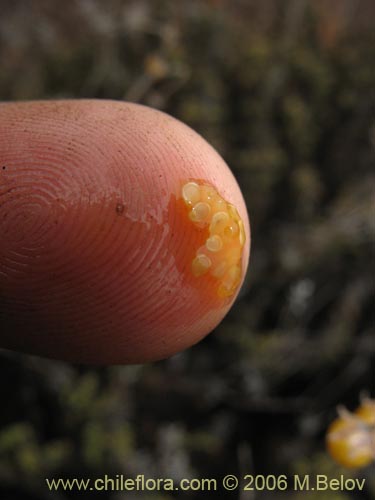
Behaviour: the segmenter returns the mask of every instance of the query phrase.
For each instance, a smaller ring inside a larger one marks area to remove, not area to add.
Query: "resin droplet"
[[[237,210],[234,206],[223,199],[213,186],[192,181],[183,185],[181,194],[187,208],[187,213],[190,220],[200,231],[206,230],[205,244],[198,247],[196,251],[196,255],[191,264],[192,274],[196,277],[209,276],[217,281],[216,293],[221,298],[230,297],[235,293],[241,283],[242,275],[242,254],[246,237],[243,223]]]
[[[212,265],[211,260],[207,256],[203,254],[198,254],[193,261],[192,266],[192,271],[193,273],[196,277],[201,276],[207,272],[211,266]]]
[[[224,276],[221,284],[218,290],[219,295],[223,297],[230,296],[234,293],[234,291],[238,286],[241,280],[241,270],[239,266],[232,266],[227,272]]]
[[[209,251],[213,252],[217,252],[221,250],[223,246],[223,242],[221,238],[217,235],[213,235],[206,240],[206,246]]]
[[[230,238],[234,237],[238,232],[239,231],[239,227],[237,223],[233,221],[230,225],[224,228],[224,236],[229,239]]]
[[[239,222],[238,220],[239,231],[239,235],[240,245],[242,246],[244,245],[246,240],[246,236],[244,226],[242,220],[240,220]]]
[[[226,261],[221,261],[212,271],[212,275],[217,278],[222,278],[224,275],[227,269],[227,265]]]
[[[223,232],[226,227],[228,226],[229,222],[229,214],[223,211],[219,211],[221,212],[218,212],[213,215],[210,227],[210,232],[213,233],[219,233]]]
[[[182,196],[186,204],[193,205],[200,201],[200,190],[199,185],[193,182],[189,182],[183,186],[182,192]]]
[[[208,203],[200,202],[193,207],[190,213],[190,217],[192,221],[197,222],[204,222],[209,216],[211,211],[211,207]]]
[[[240,217],[237,210],[232,204],[228,204],[228,212],[230,216],[233,220],[240,220]]]

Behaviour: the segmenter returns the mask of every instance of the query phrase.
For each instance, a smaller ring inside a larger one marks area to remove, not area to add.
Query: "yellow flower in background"
[[[334,420],[327,430],[326,439],[328,451],[333,459],[342,466],[349,468],[361,468],[365,467],[375,460],[375,400],[364,398],[353,414],[344,408],[339,408],[338,411],[339,416]]]

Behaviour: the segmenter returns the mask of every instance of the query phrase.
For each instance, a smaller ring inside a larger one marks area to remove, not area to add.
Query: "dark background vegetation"
[[[325,452],[324,435],[339,402],[355,409],[360,392],[374,390],[374,174],[375,4],[370,0],[248,0],[104,1],[0,0],[0,100],[95,97],[135,101],[161,109],[191,125],[216,147],[230,165],[242,188],[252,221],[252,253],[249,273],[236,305],[215,332],[198,345],[164,362],[134,367],[84,367],[2,352],[0,362],[0,500],[92,498],[93,493],[48,493],[43,477],[99,477],[121,473],[133,478],[139,472],[151,477],[220,477],[226,474],[323,474],[367,478],[366,492],[256,493],[102,493],[99,498],[192,499],[225,497],[246,500],[276,498],[322,500],[369,499],[375,496],[375,481],[370,468],[358,472],[342,471]]]

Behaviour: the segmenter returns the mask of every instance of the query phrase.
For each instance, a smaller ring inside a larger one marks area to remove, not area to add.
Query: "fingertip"
[[[213,329],[225,315],[237,295],[247,269],[250,245],[249,221],[241,192],[230,170],[217,153],[197,134],[185,125],[163,113],[138,105],[105,101],[62,101],[5,105],[0,107],[0,161],[7,169],[0,173],[0,228],[3,235],[0,244],[0,281],[3,297],[1,309],[4,327],[3,346],[66,360],[102,364],[137,363],[164,358],[197,342]],[[191,213],[197,203],[190,205],[184,196],[184,187],[192,182],[198,186],[201,204],[209,202],[210,216],[203,221],[192,219]],[[229,219],[237,229],[236,236],[224,236],[223,229],[212,231],[212,217],[218,212],[231,213]],[[194,272],[194,262],[203,246],[214,267],[199,277]],[[225,243],[218,252],[207,250],[207,239],[217,237]],[[224,261],[230,264],[223,275],[217,270]],[[241,223],[245,234],[244,242],[240,244]],[[207,189],[216,194],[207,201]],[[224,280],[227,292],[220,295]]]

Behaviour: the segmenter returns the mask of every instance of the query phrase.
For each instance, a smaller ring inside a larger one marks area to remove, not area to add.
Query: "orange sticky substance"
[[[245,232],[243,222],[236,208],[222,197],[213,186],[203,182],[189,181],[182,185],[181,195],[185,208],[185,213],[188,220],[196,229],[204,232],[203,244],[194,250],[194,255],[190,264],[192,275],[198,279],[209,279],[213,280],[216,295],[220,298],[230,297],[235,294],[242,280],[242,254],[245,243]]]

